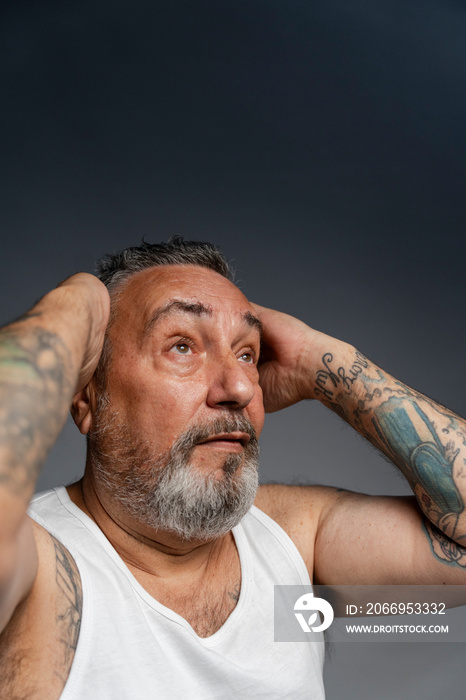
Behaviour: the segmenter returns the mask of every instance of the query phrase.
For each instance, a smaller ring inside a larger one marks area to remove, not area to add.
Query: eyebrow
[[[175,312],[187,313],[196,316],[212,316],[212,308],[199,302],[189,302],[175,299],[169,301],[161,307],[155,310],[145,325],[144,334],[146,335],[150,333],[154,325],[162,318]]]
[[[263,325],[258,317],[253,315],[251,312],[248,311],[243,314],[243,321],[249,326],[258,330],[261,338],[263,334]]]
[[[144,334],[146,336],[150,333],[156,323],[162,318],[177,312],[190,314],[198,317],[203,316],[212,316],[213,311],[211,307],[200,302],[190,302],[175,299],[169,301],[159,308],[155,310],[145,325]],[[249,311],[242,313],[242,319],[245,324],[252,328],[256,328],[262,337],[263,325],[259,319]]]

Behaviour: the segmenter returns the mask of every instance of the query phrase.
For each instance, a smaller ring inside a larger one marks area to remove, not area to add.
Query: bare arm
[[[332,546],[339,547],[337,533],[343,538],[350,532],[371,538],[385,541],[374,560],[392,566],[396,539],[386,540],[387,527],[405,527],[398,537],[408,543],[411,537],[418,553],[420,544],[426,556],[418,561],[420,566],[432,559],[466,568],[466,516],[463,509],[466,496],[466,423],[456,415],[398,381],[377,367],[353,347],[315,331],[289,316],[257,307],[265,328],[265,350],[261,372],[261,380],[266,398],[266,409],[277,410],[301,399],[317,399],[342,417],[393,461],[406,477],[416,498],[418,507],[410,499],[375,499],[355,494],[341,494],[332,489],[322,491],[322,510],[317,541],[327,548],[324,557],[329,559]],[[367,534],[368,525],[375,527]],[[424,514],[424,525],[420,513]]]
[[[108,316],[108,295],[104,286],[92,275],[81,273],[67,280],[44,297],[30,312],[0,331],[0,631],[4,627],[16,606],[32,585],[37,569],[37,554],[31,528],[26,515],[27,505],[33,493],[38,475],[48,452],[54,443],[64,423],[74,393],[89,381],[99,357]]]
[[[449,546],[451,556],[462,565],[466,567],[466,516],[464,509],[466,494],[466,424],[460,417],[382,371],[356,350],[351,348],[339,357],[336,353],[326,352],[321,356],[321,363],[314,375],[314,395],[330,408],[338,413],[396,464],[409,482],[420,508],[426,517],[426,528],[437,556],[446,558],[446,552],[438,545],[447,538],[452,541]]]

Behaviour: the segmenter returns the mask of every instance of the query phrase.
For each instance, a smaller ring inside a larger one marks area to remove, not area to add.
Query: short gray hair
[[[213,270],[233,282],[234,278],[233,270],[222,253],[210,242],[186,241],[180,236],[173,236],[167,242],[157,243],[148,243],[143,241],[140,246],[127,248],[121,251],[107,255],[97,262],[96,273],[99,278],[107,287],[111,295],[131,276],[137,273],[150,268],[163,265],[191,265],[204,267]]]

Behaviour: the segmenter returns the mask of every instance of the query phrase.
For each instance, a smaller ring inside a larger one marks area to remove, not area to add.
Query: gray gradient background
[[[0,31],[1,135],[2,322],[20,314],[52,286],[76,270],[92,271],[95,259],[109,251],[138,243],[143,235],[155,242],[175,233],[216,242],[235,263],[241,288],[254,301],[292,313],[319,329],[350,342],[391,373],[457,411],[464,412],[464,315],[466,103],[466,5],[458,0],[372,0],[310,2],[291,0],[66,2],[2,2]],[[404,494],[408,489],[390,466],[346,426],[317,403],[309,402],[268,417],[262,440],[262,480],[331,484],[372,493]],[[464,698],[464,644],[348,644],[335,647],[326,674],[328,699]],[[39,483],[40,489],[73,480],[83,472],[84,443],[69,423],[51,454]]]

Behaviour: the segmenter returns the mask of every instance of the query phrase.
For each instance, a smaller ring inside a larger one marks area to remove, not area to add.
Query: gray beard
[[[111,408],[101,402],[89,440],[89,455],[96,482],[133,518],[154,529],[174,533],[184,540],[210,540],[224,535],[239,523],[252,506],[258,487],[258,469],[259,447],[253,426],[243,415],[229,414],[219,417],[210,423],[191,427],[176,440],[171,449],[154,459],[146,442],[132,440],[126,425],[119,422],[116,414],[109,416]],[[248,433],[251,439],[241,453],[226,454],[223,466],[223,474],[220,479],[204,474],[189,463],[195,446],[212,435],[236,431]]]

